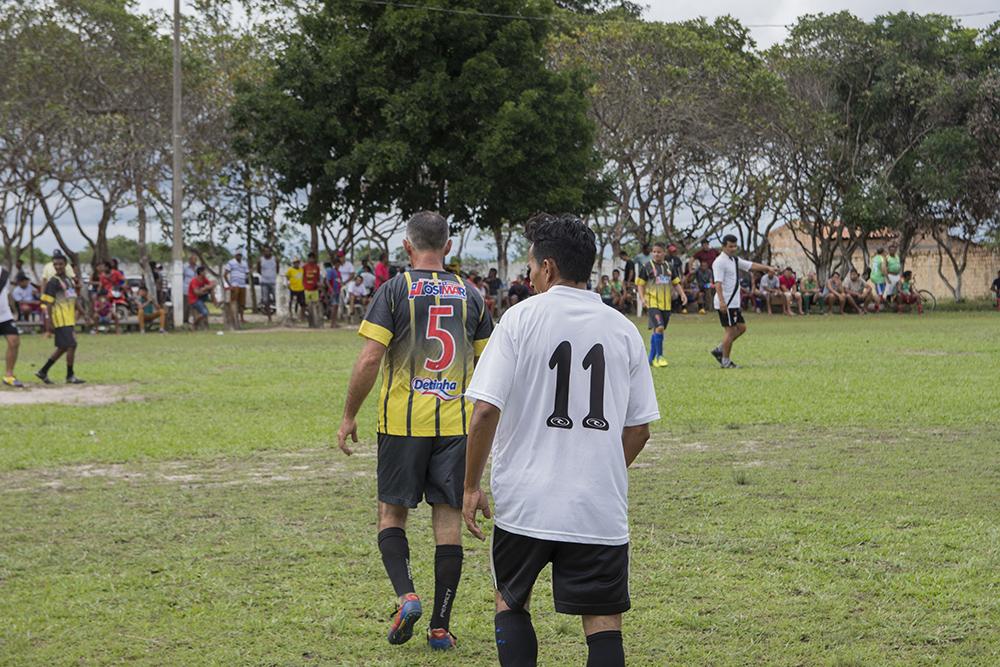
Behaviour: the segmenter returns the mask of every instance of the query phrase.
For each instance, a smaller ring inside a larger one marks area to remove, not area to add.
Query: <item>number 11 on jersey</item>
[[[556,370],[556,387],[553,412],[546,421],[547,427],[569,429],[573,429],[573,421],[569,414],[569,389],[572,359],[572,344],[568,341],[563,341],[557,347],[549,360],[549,367]],[[603,345],[595,344],[583,359],[583,369],[591,371],[590,382],[590,408],[582,424],[584,428],[607,431],[610,427],[604,416],[604,386],[606,366]]]

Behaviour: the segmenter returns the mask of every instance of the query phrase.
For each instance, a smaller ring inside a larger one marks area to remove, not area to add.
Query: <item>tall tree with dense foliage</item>
[[[315,226],[322,218],[354,215],[365,219],[397,209],[405,214],[425,208],[438,209],[459,225],[477,225],[501,237],[505,221],[522,221],[538,210],[586,212],[603,203],[604,191],[596,175],[598,166],[581,75],[575,72],[556,72],[546,67],[546,43],[551,25],[547,22],[332,0],[300,18],[298,31],[288,36],[271,80],[262,86],[244,88],[236,107],[236,124],[246,133],[240,149],[280,173],[286,190],[304,190],[309,195],[304,219]],[[551,3],[520,0],[487,0],[476,5],[480,13],[548,17],[556,10]],[[468,9],[457,0],[433,3],[436,7]],[[502,248],[497,259],[506,264]]]

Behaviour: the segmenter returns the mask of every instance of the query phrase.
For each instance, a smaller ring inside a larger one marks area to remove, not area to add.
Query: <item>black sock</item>
[[[437,545],[435,555],[435,588],[434,613],[429,628],[448,628],[452,606],[460,579],[463,559],[463,551],[461,545]]]
[[[526,612],[509,610],[495,614],[495,623],[496,641],[499,660],[501,667],[535,667],[537,663],[537,638],[531,622],[530,614]]]
[[[55,363],[55,359],[49,358],[40,370],[39,373],[42,375],[47,375],[48,372]]]
[[[70,378],[74,376],[73,365],[71,364],[67,364],[67,378]]]
[[[378,533],[378,542],[384,566],[397,596],[401,596],[407,593],[414,592],[414,587],[410,571],[409,551],[408,542],[404,530],[400,528],[387,528]]]
[[[587,641],[589,652],[587,667],[625,667],[625,660],[622,635],[621,631],[603,631],[587,636]]]

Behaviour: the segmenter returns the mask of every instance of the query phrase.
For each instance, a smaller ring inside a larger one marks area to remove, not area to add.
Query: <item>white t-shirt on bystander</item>
[[[725,310],[739,309],[741,302],[739,282],[739,271],[750,271],[752,267],[752,262],[722,253],[717,257],[712,266],[712,270],[715,282],[721,282],[724,296],[726,300]],[[716,291],[713,303],[716,310],[723,310]]]
[[[606,307],[597,293],[559,285],[506,311],[479,361],[466,394],[469,399],[491,403],[502,411],[493,446],[491,486],[495,504],[495,523],[505,531],[539,539],[589,544],[618,545],[628,543],[628,479],[622,440],[623,428],[647,424],[660,417],[642,336],[628,318]]]

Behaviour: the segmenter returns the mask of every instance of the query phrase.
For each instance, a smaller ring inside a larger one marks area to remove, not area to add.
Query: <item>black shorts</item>
[[[745,322],[742,314],[742,310],[738,308],[731,308],[727,310],[718,310],[721,325],[726,328],[735,326]]]
[[[671,311],[654,308],[650,308],[648,311],[648,329],[654,329],[660,327],[666,327],[669,321]]]
[[[454,508],[462,508],[466,451],[466,436],[413,437],[378,434],[378,451],[377,474],[378,499],[386,503],[415,508],[423,498],[429,504],[446,504]]]
[[[0,336],[19,336],[19,330],[16,325],[14,320],[7,320],[7,321],[0,323]]]
[[[305,293],[304,291],[291,291],[291,302],[296,303],[304,310],[306,308]]]
[[[613,546],[543,540],[508,532],[494,526],[491,549],[491,562],[495,586],[510,609],[517,611],[523,610],[529,601],[532,589],[541,570],[551,561],[554,605],[558,613],[580,615],[611,615],[625,612],[630,608],[629,585],[629,544]]]
[[[75,348],[77,345],[73,326],[66,326],[62,327],[56,327],[54,330],[54,337],[55,347],[61,349],[66,349]]]

